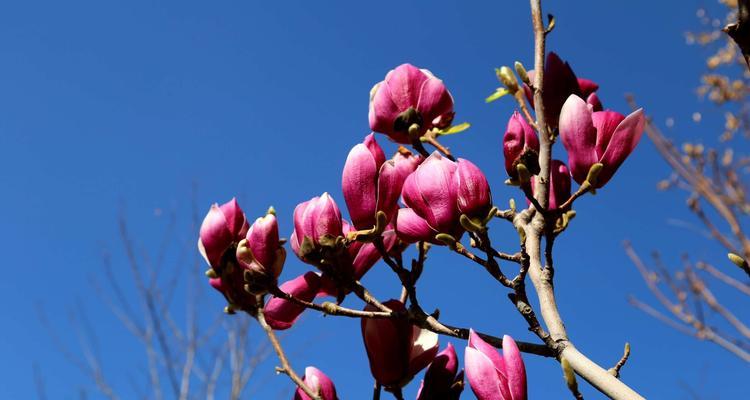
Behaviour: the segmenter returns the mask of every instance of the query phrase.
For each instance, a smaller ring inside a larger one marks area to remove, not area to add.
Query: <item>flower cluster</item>
[[[470,236],[472,245],[487,252],[487,260],[478,260],[491,273],[499,274],[492,258],[500,255],[488,244],[487,224],[500,213],[494,206],[487,177],[478,166],[465,158],[455,158],[434,139],[453,130],[454,100],[442,81],[426,70],[405,63],[391,71],[371,90],[369,112],[370,134],[348,152],[341,176],[341,189],[351,223],[345,219],[334,198],[327,192],[296,205],[289,245],[299,261],[312,267],[280,285],[278,281],[286,260],[285,240],[280,238],[277,217],[273,208],[250,224],[236,200],[211,207],[200,228],[199,248],[209,266],[209,283],[228,300],[228,311],[243,310],[260,320],[268,332],[292,328],[308,307],[332,314],[352,292],[368,303],[363,311],[348,309],[348,313],[361,318],[361,332],[372,375],[378,386],[397,395],[421,371],[427,368],[416,399],[458,399],[464,388],[464,375],[478,400],[525,400],[527,396],[526,370],[518,346],[509,335],[489,342],[502,348],[502,354],[471,329],[464,355],[464,371],[460,371],[457,353],[451,342],[439,353],[438,331],[424,321],[433,318],[420,310],[413,290],[422,268],[415,259],[411,271],[403,266],[403,251],[416,242],[422,257],[429,244],[448,245],[455,251],[466,250],[457,246],[464,235]],[[645,121],[641,109],[627,116],[604,109],[596,92],[600,86],[589,80],[577,78],[571,67],[552,52],[547,56],[541,100],[544,104],[546,125],[539,130],[524,103],[522,89],[533,109],[533,72],[517,68],[525,84],[512,83],[507,67],[502,72],[502,81],[514,89],[522,111],[511,114],[501,142],[504,165],[510,183],[521,187],[532,207],[540,207],[535,196],[543,167],[549,171],[547,210],[540,210],[538,215],[566,216],[574,199],[586,191],[598,189],[607,184],[640,140]],[[381,258],[399,275],[404,293],[401,299],[380,303],[368,296],[360,281]],[[333,382],[317,368],[308,366],[293,398],[333,400],[338,398]],[[540,162],[540,152],[559,135],[567,153],[567,163],[557,159]],[[376,138],[378,132],[397,144],[412,145],[415,154],[400,145],[389,159]],[[421,142],[432,143],[437,150],[429,155]],[[581,186],[575,196],[571,196],[573,179]],[[314,303],[322,296],[336,301]],[[537,130],[552,136],[540,140]],[[465,251],[467,258],[478,259]]]
[[[591,80],[577,78],[569,64],[561,60],[557,54],[550,52],[545,62],[542,96],[547,124],[555,136],[559,133],[568,155],[568,165],[560,160],[551,160],[550,171],[549,209],[556,209],[564,205],[571,196],[571,177],[586,190],[601,188],[607,183],[637,145],[644,130],[645,118],[641,109],[626,116],[611,110],[605,110],[596,92],[600,86]],[[506,171],[512,182],[528,188],[533,195],[536,184],[535,177],[540,171],[538,156],[540,144],[537,133],[529,122],[516,111],[510,118],[503,139],[503,150]],[[532,108],[534,106],[532,88],[524,83],[524,91]],[[533,82],[534,70],[527,72],[529,83]]]

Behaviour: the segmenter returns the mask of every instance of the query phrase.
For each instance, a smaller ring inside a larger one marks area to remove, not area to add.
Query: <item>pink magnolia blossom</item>
[[[371,130],[385,134],[396,143],[408,144],[412,142],[407,131],[412,124],[419,124],[419,137],[435,126],[441,128],[449,126],[453,118],[453,99],[443,82],[426,69],[420,69],[410,64],[402,64],[387,74],[384,81],[380,82],[373,87],[370,94],[369,119]]]
[[[505,168],[508,175],[512,178],[517,179],[518,175],[516,167],[517,163],[522,163],[526,165],[532,173],[538,172],[538,156],[540,145],[538,137],[536,133],[532,127],[520,113],[514,112],[508,122],[506,130],[503,139],[503,153],[505,161]]]
[[[303,381],[313,392],[318,394],[322,400],[338,400],[338,398],[335,387],[330,378],[317,368],[310,366],[305,369]],[[312,400],[301,388],[297,388],[293,400]]]
[[[333,296],[340,300],[348,293],[348,287],[338,287],[337,282],[361,279],[382,256],[373,243],[353,242],[342,248],[335,248],[335,241],[326,244],[326,240],[345,236],[354,229],[348,222],[342,219],[335,201],[327,194],[323,195],[299,204],[295,210],[295,227],[290,240],[293,252],[304,262],[319,267],[324,257],[326,267],[321,274],[309,272],[283,284],[281,290],[288,293],[298,292],[299,296],[307,301],[323,296]],[[273,297],[265,306],[270,326],[277,330],[283,330],[291,327],[305,308],[285,299]],[[385,247],[389,251],[396,243],[396,235],[392,228],[388,228],[382,234]]]
[[[400,239],[406,242],[427,241],[435,243],[435,234],[446,233],[458,237],[463,233],[459,221],[460,214],[465,214],[471,218],[476,217],[485,218],[492,205],[489,185],[482,171],[468,160],[460,159],[454,163],[437,152],[433,152],[406,180],[402,190],[402,198],[407,207],[399,210],[396,221],[396,230]]]
[[[548,124],[553,127],[557,126],[562,106],[571,93],[585,98],[589,98],[598,89],[598,85],[592,81],[587,79],[577,78],[569,64],[561,59],[555,52],[549,52],[547,55],[544,68],[543,87],[542,93],[544,106]],[[533,107],[533,93],[531,89],[528,85],[524,85],[524,90],[527,98]],[[597,96],[591,97],[592,105],[601,108],[601,103]],[[533,70],[528,72],[529,78],[533,84],[535,72]]]
[[[645,124],[645,117],[641,108],[626,116],[613,111],[593,111],[579,96],[571,95],[563,106],[560,118],[560,136],[568,153],[570,169],[574,180],[580,184],[584,182],[592,165],[596,163],[602,163],[603,167],[594,184],[593,188],[600,188],[606,184],[637,145],[642,135]]]
[[[454,347],[449,342],[445,349],[436,355],[426,372],[417,394],[417,400],[434,400],[438,399],[451,400],[458,400],[463,389],[463,370],[457,376],[458,366],[458,359]]]
[[[426,367],[434,358],[438,350],[438,335],[433,332],[417,327],[404,318],[386,318],[380,319],[362,318],[361,323],[362,334],[372,374],[376,381],[387,388],[400,388],[407,384],[418,372]],[[397,300],[389,300],[383,304],[395,311],[404,311],[404,305]],[[364,309],[368,311],[376,311],[375,307],[369,305]]]
[[[470,385],[478,400],[527,400],[527,388],[525,367],[519,350],[514,340],[506,334],[503,338],[503,352],[501,357],[496,349],[485,342],[471,329],[468,345],[465,350],[465,370]]]
[[[280,242],[276,216],[271,212],[265,216],[257,219],[249,229],[245,238],[238,244],[236,253],[237,261],[242,268],[250,272],[253,282],[249,282],[251,287],[258,286],[259,293],[264,292],[265,286],[275,283],[282,270],[286,256],[286,252]]]
[[[375,214],[379,211],[383,211],[386,215],[388,221],[393,219],[398,208],[397,202],[404,182],[407,176],[414,171],[422,158],[413,156],[407,151],[405,153],[399,152],[391,159],[386,161],[382,150],[375,140],[374,135],[370,133],[363,142],[353,147],[348,156],[342,174],[342,187],[344,196],[350,216],[355,227],[360,230],[369,229],[375,225]]]
[[[220,267],[225,253],[232,247],[245,237],[248,228],[248,224],[243,212],[235,198],[233,198],[229,201],[221,205],[213,204],[203,221],[200,229],[198,246],[201,253],[211,267],[218,268]]]
[[[317,196],[308,201],[302,203],[297,206],[294,211],[294,231],[292,240],[293,244],[302,245],[306,240],[312,246],[317,246],[321,244],[321,240],[337,237],[341,235],[342,227],[342,220],[340,211],[337,205],[331,196],[327,193],[323,193],[321,196]],[[300,254],[295,250],[299,257]]]

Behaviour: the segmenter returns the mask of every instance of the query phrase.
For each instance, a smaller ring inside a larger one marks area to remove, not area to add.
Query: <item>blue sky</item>
[[[342,2],[257,2],[25,1],[0,4],[0,156],[1,208],[6,210],[0,237],[7,271],[1,282],[0,399],[33,398],[32,362],[38,363],[51,398],[72,398],[92,384],[57,352],[33,310],[36,303],[45,309],[62,340],[76,346],[66,315],[78,303],[84,304],[98,335],[106,370],[128,399],[127,371],[143,369],[143,352],[92,292],[88,277],[101,273],[101,252],[111,250],[118,275],[127,276],[117,229],[117,216],[126,214],[138,248],[154,252],[168,224],[166,216],[174,212],[179,223],[169,239],[177,249],[191,249],[196,239],[189,223],[194,184],[199,210],[235,196],[252,219],[272,204],[279,212],[282,233],[292,231],[291,212],[297,203],[329,190],[343,207],[339,174],[349,148],[366,136],[368,90],[393,67],[406,61],[430,69],[447,83],[456,101],[457,121],[472,122],[470,131],[444,140],[457,154],[473,160],[488,173],[498,205],[519,194],[504,185],[500,140],[513,104],[507,99],[486,106],[483,100],[498,85],[492,68],[519,60],[532,65],[532,41],[527,2]],[[694,232],[668,222],[674,220],[695,221],[684,211],[682,194],[657,192],[654,185],[669,172],[646,138],[605,190],[577,202],[578,217],[557,245],[557,287],[562,312],[573,340],[593,359],[607,365],[616,361],[626,340],[632,343],[633,355],[622,377],[650,398],[669,399],[686,398],[685,384],[708,398],[739,398],[743,392],[737,382],[747,375],[748,366],[714,346],[683,337],[627,305],[627,294],[652,299],[620,246],[628,238],[644,255],[656,248],[675,264],[683,251],[724,265],[724,252]],[[684,44],[683,32],[697,26],[696,8],[719,9],[713,1],[683,1],[680,8],[666,2],[639,0],[620,2],[550,0],[543,4],[558,20],[548,46],[572,64],[578,75],[599,81],[605,106],[625,112],[624,92],[633,92],[657,122],[674,117],[673,138],[714,143],[722,124],[722,111],[694,96],[706,52]],[[448,322],[533,341],[501,290],[459,257],[437,249],[422,279],[423,306],[439,307]],[[334,379],[343,398],[362,398],[370,393],[371,383],[357,322],[310,315],[284,337],[298,371],[313,363]],[[531,398],[560,398],[567,395],[556,363],[527,356]],[[271,361],[258,372],[258,398],[275,398],[290,386],[285,377],[273,377]],[[367,276],[366,283],[383,299],[398,292],[394,277],[380,265]],[[500,222],[493,234],[500,247],[512,250],[516,234]],[[201,297],[208,320],[224,306],[220,296]],[[290,256],[282,278],[291,278],[309,268]],[[698,125],[689,118],[697,110],[704,116]],[[388,154],[396,148],[379,136]],[[598,396],[584,384],[586,398]],[[195,273],[187,265],[177,273]],[[256,330],[250,340],[264,340]],[[416,382],[406,393],[413,398]]]

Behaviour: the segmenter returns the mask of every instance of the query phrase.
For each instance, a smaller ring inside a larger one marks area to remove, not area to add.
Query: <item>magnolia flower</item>
[[[377,83],[372,89],[370,93],[369,118],[370,126],[373,131],[385,134],[392,140],[398,143],[409,144],[412,140],[409,135],[409,128],[415,123],[418,127],[417,135],[420,136],[434,127],[443,128],[449,126],[453,118],[453,99],[443,82],[426,69],[420,69],[410,64],[402,64],[387,74],[384,81]]]
[[[505,169],[509,176],[514,179],[518,179],[518,173],[516,167],[519,163],[523,163],[531,173],[538,173],[539,168],[538,163],[538,156],[540,145],[539,140],[536,133],[532,127],[520,113],[514,112],[508,122],[506,131],[503,137],[503,153],[505,161]]]
[[[458,359],[454,348],[452,344],[448,343],[447,347],[435,357],[426,372],[417,394],[417,400],[435,400],[439,399],[448,400],[458,400],[462,391],[464,386],[463,379],[463,370],[457,376],[458,366]]]
[[[571,95],[563,106],[560,118],[560,136],[568,153],[570,169],[574,180],[580,184],[586,181],[591,166],[600,162],[603,166],[594,183],[590,182],[594,188],[600,188],[607,183],[639,142],[645,126],[645,117],[641,108],[626,116],[612,111],[593,111],[579,96]]]
[[[286,256],[286,252],[279,240],[278,225],[276,217],[271,209],[267,215],[257,219],[249,229],[245,238],[238,244],[236,254],[237,260],[240,266],[247,271],[247,277],[251,278],[249,284],[251,289],[255,289],[259,294],[264,292],[268,285],[275,283],[282,270]]]
[[[479,168],[465,158],[454,162],[434,151],[406,180],[402,190],[402,198],[407,207],[399,210],[396,221],[396,230],[400,239],[406,242],[426,241],[435,242],[435,234],[445,233],[460,237],[463,230],[459,222],[462,213],[471,218],[479,218],[484,219],[492,206],[490,190],[486,178]]]
[[[417,327],[404,318],[390,318],[378,319],[362,318],[361,323],[362,334],[372,374],[377,382],[387,388],[400,388],[406,385],[418,372],[426,367],[434,358],[438,349],[438,335],[433,332]],[[404,305],[397,300],[389,300],[383,304],[397,312],[404,311]],[[368,305],[364,310],[369,311],[377,310],[374,306]]]
[[[310,366],[305,369],[305,374],[302,381],[315,393],[317,393],[322,400],[338,400],[335,387],[332,381],[321,371],[314,367]],[[301,388],[297,388],[294,396],[294,400],[312,400]]]
[[[503,355],[499,355],[496,349],[485,342],[471,329],[468,345],[465,350],[465,370],[470,385],[478,400],[527,400],[526,374],[524,364],[517,346],[513,339],[506,334],[503,338]]]
[[[304,262],[320,267],[325,264],[326,268],[321,273],[309,272],[281,285],[281,290],[308,301],[321,296],[333,296],[340,300],[348,293],[348,285],[341,286],[337,283],[361,279],[380,258],[380,253],[373,243],[352,242],[346,246],[340,245],[336,238],[345,236],[355,229],[342,218],[335,202],[326,192],[323,195],[299,204],[295,210],[295,229],[291,236],[291,246],[294,253]],[[265,309],[269,325],[276,330],[288,329],[294,324],[305,308],[285,299],[274,297],[266,303]],[[396,235],[392,228],[387,228],[382,234],[384,246],[388,252],[396,243]]]
[[[212,268],[220,268],[222,263],[222,259],[227,251],[245,237],[248,228],[248,224],[243,212],[235,198],[233,198],[229,201],[221,205],[213,204],[203,221],[200,229],[198,246],[201,253]]]
[[[342,220],[340,210],[331,196],[327,193],[323,193],[320,197],[315,197],[310,200],[297,205],[294,211],[294,231],[292,235],[292,246],[298,256],[304,261],[305,254],[298,252],[302,246],[308,246],[312,249],[320,248],[319,246],[341,235],[342,229]]]
[[[375,140],[374,135],[370,133],[363,142],[353,147],[348,156],[342,174],[342,186],[344,197],[353,225],[360,230],[369,229],[376,225],[375,215],[379,211],[383,211],[386,215],[387,222],[393,219],[398,208],[397,202],[404,182],[407,176],[414,171],[422,158],[413,156],[407,151],[399,152],[391,159],[386,161],[382,150]]]
[[[586,99],[590,100],[595,108],[601,109],[601,103],[594,92],[598,89],[598,85],[591,80],[578,78],[576,76],[569,64],[565,62],[554,52],[547,53],[547,55],[544,67],[543,86],[542,96],[548,124],[553,127],[557,127],[561,108],[568,97],[572,94],[578,95]],[[533,107],[533,93],[530,87],[524,84],[524,90],[527,98]],[[534,81],[535,71],[531,70],[528,74],[530,81]]]

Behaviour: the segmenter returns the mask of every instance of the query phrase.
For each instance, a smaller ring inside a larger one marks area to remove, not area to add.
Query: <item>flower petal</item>
[[[645,125],[645,117],[642,109],[638,109],[626,117],[617,127],[603,156],[601,162],[604,164],[604,168],[600,174],[597,183],[600,187],[608,182],[620,166],[637,145],[642,135]]]
[[[568,164],[574,179],[580,184],[585,181],[590,167],[594,164],[598,162],[595,151],[597,137],[597,133],[592,120],[592,113],[585,102],[579,96],[571,95],[562,107],[559,123],[559,129],[563,144],[568,153],[569,160]]]

